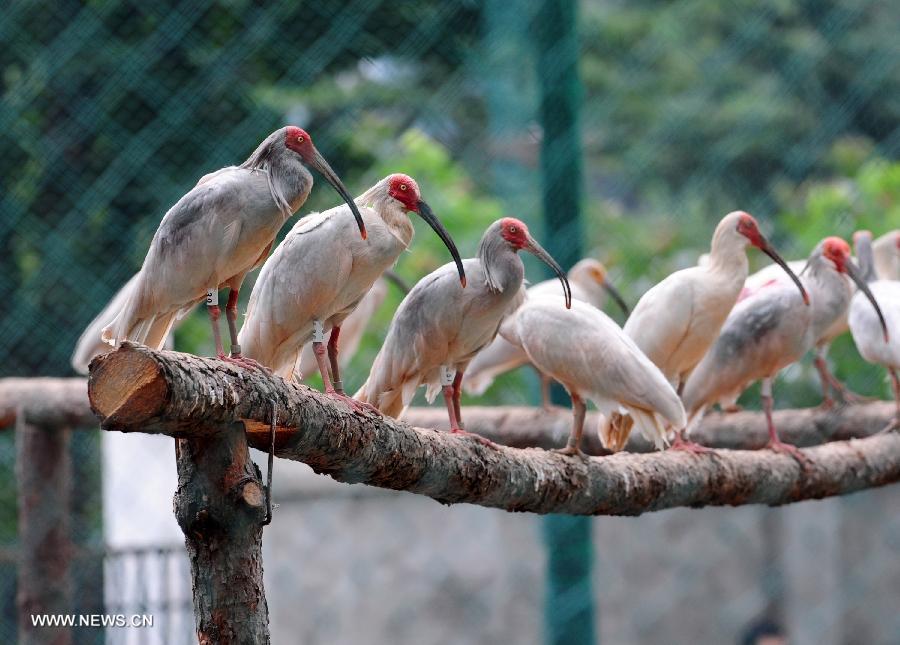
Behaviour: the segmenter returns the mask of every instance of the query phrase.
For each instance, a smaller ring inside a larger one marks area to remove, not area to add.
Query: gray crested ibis
[[[878,310],[877,304],[852,261],[848,244],[840,238],[830,237],[820,242],[812,252],[801,280],[809,296],[810,306],[806,304],[793,285],[781,284],[772,285],[739,302],[729,315],[712,347],[688,378],[682,396],[689,420],[689,428],[695,424],[709,405],[724,398],[736,399],[749,385],[758,380],[762,381],[762,399],[769,435],[768,448],[790,454],[802,461],[806,460],[797,448],[780,440],[772,420],[773,399],[772,382],[780,370],[797,361],[814,346],[815,340],[844,313],[851,298],[851,291],[844,276],[849,276]]]
[[[295,126],[288,126],[271,133],[240,166],[226,167],[205,176],[165,214],[152,240],[141,270],[128,289],[127,297],[113,319],[102,331],[103,340],[117,346],[124,339],[158,348],[162,346],[174,322],[205,298],[213,331],[217,356],[247,366],[256,366],[243,358],[237,336],[237,309],[239,290],[247,273],[263,263],[281,226],[306,200],[314,182],[308,166],[318,171],[348,203],[358,224],[358,233],[364,240],[366,232],[362,219],[346,188],[313,144],[309,134]],[[219,329],[218,289],[226,286],[230,289],[226,313],[232,345],[230,357],[225,356]]]
[[[463,290],[456,280],[452,265],[443,266],[421,279],[401,303],[393,319],[385,341],[374,362],[366,382],[355,396],[391,416],[397,417],[407,409],[419,385],[426,385],[428,402],[433,401],[438,392],[443,392],[452,432],[463,433],[460,405],[461,384],[467,366],[474,356],[494,339],[504,317],[515,311],[523,297],[524,266],[517,252],[523,250],[530,252],[552,268],[561,281],[565,297],[560,306],[571,306],[571,291],[565,274],[556,262],[534,239],[523,222],[510,216],[496,221],[488,227],[480,242],[476,258],[466,259],[463,264],[469,279],[469,286]]]

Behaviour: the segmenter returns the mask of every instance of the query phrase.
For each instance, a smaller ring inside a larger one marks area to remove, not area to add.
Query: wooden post
[[[262,523],[265,518],[265,498],[259,470],[250,458],[246,437],[242,424],[236,423],[211,436],[192,439],[176,439],[178,486],[174,499],[176,517],[184,533],[193,578],[193,601],[198,641],[201,645],[218,644],[269,643],[268,612],[263,583],[262,546]]]
[[[38,644],[69,645],[72,641],[72,627],[35,626],[32,618],[41,615],[70,614],[72,610],[71,566],[73,550],[70,538],[70,517],[71,467],[69,452],[71,433],[67,428],[47,428],[25,424],[25,413],[19,413],[16,422],[16,476],[19,503],[18,514],[19,553],[17,582],[18,642],[22,645]]]

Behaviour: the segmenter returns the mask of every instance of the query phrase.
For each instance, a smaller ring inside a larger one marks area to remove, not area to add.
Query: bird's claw
[[[677,437],[668,450],[677,451],[681,451],[697,455],[714,453],[713,449],[692,441],[683,439]]]
[[[579,448],[575,446],[571,446],[567,445],[566,447],[562,448],[553,449],[550,451],[560,455],[567,456],[576,457],[584,461],[588,460],[590,457]]]
[[[744,409],[742,406],[736,403],[721,407],[721,412],[728,414],[732,414],[740,412]]]
[[[259,370],[271,374],[271,369],[259,363],[253,359],[241,356],[240,354],[234,355],[227,355],[223,353],[216,356],[219,360],[241,367],[248,370]]]
[[[378,408],[368,403],[353,398],[345,393],[336,391],[325,392],[327,395],[342,401],[355,411],[358,412],[373,414],[379,417],[383,416]]]
[[[457,427],[455,428],[451,428],[450,433],[455,435],[459,435],[467,437],[486,447],[496,450],[499,450],[499,446],[495,443],[475,433],[468,432],[461,428]]]
[[[900,417],[895,417],[892,421],[887,424],[884,428],[880,430],[877,434],[888,434],[888,433],[900,430]]]
[[[812,462],[810,458],[803,453],[803,451],[794,445],[775,440],[770,440],[766,447],[774,452],[791,456],[799,463],[804,470],[808,469]]]
[[[823,399],[823,401],[819,404],[818,409],[824,411],[828,411],[834,409],[836,404],[835,400],[830,396]]]
[[[858,405],[872,402],[876,400],[875,398],[858,394],[846,388],[840,391],[841,397],[845,404],[850,405]]]

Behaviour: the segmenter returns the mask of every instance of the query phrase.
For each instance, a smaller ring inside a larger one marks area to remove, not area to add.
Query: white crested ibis
[[[808,299],[802,284],[762,234],[755,219],[745,212],[735,211],[725,216],[717,226],[713,235],[710,252],[705,264],[678,271],[670,275],[645,293],[624,326],[624,331],[662,372],[666,379],[680,391],[689,375],[710,347],[737,300],[748,274],[747,247],[752,245],[765,253],[778,263],[796,284],[804,301]],[[674,447],[680,449],[703,450],[677,433]]]
[[[875,274],[878,280],[900,280],[900,230],[893,230],[876,239],[872,244],[873,249]]]
[[[871,234],[867,230],[856,233],[854,240],[862,278],[866,281],[873,296],[881,308],[888,331],[887,339],[881,327],[878,311],[858,291],[852,298],[849,309],[849,327],[856,346],[861,356],[868,362],[884,366],[890,375],[896,406],[895,417],[886,429],[900,428],[900,381],[897,374],[900,369],[900,340],[897,335],[900,331],[900,280],[877,279]]]
[[[478,353],[467,368],[464,389],[468,394],[482,395],[498,376],[528,363],[528,357],[523,349],[507,341],[502,335],[498,335],[491,344]],[[627,316],[630,311],[621,296],[609,280],[605,266],[597,260],[590,258],[585,258],[576,263],[566,274],[571,286],[573,300],[579,300],[601,309],[609,295]],[[526,298],[535,298],[554,292],[558,289],[557,281],[551,279],[539,283],[526,289]],[[549,377],[539,371],[542,387],[542,401],[545,408],[549,407]]]
[[[360,407],[344,393],[338,360],[338,343],[342,324],[381,275],[392,266],[411,243],[415,231],[407,212],[415,212],[432,227],[448,248],[455,262],[461,289],[466,281],[463,265],[453,240],[421,196],[417,183],[405,174],[392,174],[377,183],[356,200],[369,237],[362,241],[356,233],[352,211],[343,205],[304,218],[297,223],[265,263],[254,286],[238,341],[247,356],[272,369],[284,378],[292,378],[304,345],[312,340],[314,354],[327,394],[344,398],[352,407]],[[329,336],[326,348],[325,333]]]
[[[512,319],[503,323],[501,333],[508,341],[521,347],[533,364],[541,371],[561,383],[570,394],[574,415],[573,429],[563,454],[579,454],[586,409],[586,400],[593,402],[603,415],[599,432],[604,446],[614,452],[624,448],[633,425],[660,449],[666,445],[667,424],[679,430],[686,424],[685,411],[677,394],[662,373],[612,319],[598,309],[586,303],[575,300],[570,309],[564,308],[558,295],[528,296]]]
[[[305,201],[312,187],[313,179],[306,166],[312,167],[325,177],[351,208],[358,224],[358,234],[365,238],[366,232],[361,216],[343,184],[315,147],[308,133],[295,126],[288,126],[271,133],[240,166],[226,167],[205,176],[166,213],[155,234],[141,269],[130,288],[126,301],[103,331],[104,340],[117,345],[125,339],[158,348],[162,346],[174,321],[206,298],[218,357],[245,365],[253,365],[243,359],[237,337],[237,307],[239,290],[246,274],[264,261],[281,226]],[[225,357],[219,329],[218,290],[225,286],[230,290],[226,313],[231,339],[231,357]]]
[[[488,227],[480,242],[476,258],[466,259],[463,264],[469,277],[469,287],[463,290],[456,281],[452,265],[443,266],[421,279],[401,303],[393,319],[386,339],[372,366],[368,379],[356,395],[359,399],[377,407],[382,412],[395,417],[403,413],[420,385],[427,385],[427,397],[430,403],[439,391],[443,391],[452,433],[463,433],[460,406],[461,383],[467,366],[474,356],[495,338],[503,318],[515,310],[524,295],[520,289],[524,278],[524,266],[516,251],[523,250],[532,253],[552,268],[562,282],[566,306],[571,306],[571,291],[564,272],[548,253],[533,239],[524,223],[511,216],[496,221]]]
[[[345,370],[358,348],[365,332],[371,323],[372,319],[384,302],[389,292],[389,283],[392,283],[405,294],[409,292],[409,287],[394,271],[386,271],[382,277],[378,278],[354,310],[341,324],[340,340],[339,369]],[[307,343],[303,347],[299,361],[296,366],[294,376],[305,379],[318,369],[316,357],[311,344]]]
[[[707,406],[722,399],[736,399],[753,381],[762,380],[762,401],[768,427],[770,448],[804,459],[795,446],[780,441],[772,420],[773,397],[772,381],[780,370],[798,360],[813,347],[816,339],[844,313],[851,298],[851,291],[844,276],[848,275],[868,298],[877,306],[851,259],[849,244],[840,238],[828,237],[815,247],[801,279],[809,296],[810,306],[806,305],[793,285],[781,284],[772,285],[739,302],[725,321],[718,338],[687,380],[682,397],[691,425],[700,418]]]

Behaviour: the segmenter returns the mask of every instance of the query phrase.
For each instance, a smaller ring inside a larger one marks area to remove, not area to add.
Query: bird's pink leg
[[[823,396],[823,400],[819,407],[826,410],[833,408],[835,402],[831,394],[831,376],[824,358],[817,353],[814,362],[820,378]]]
[[[551,387],[552,379],[548,376],[539,370],[537,370],[539,375],[541,390],[542,408],[546,411],[552,411],[551,391]]]
[[[769,440],[766,447],[771,450],[789,455],[793,457],[805,468],[809,462],[809,458],[798,448],[794,445],[783,442],[779,438],[773,422],[773,408],[774,400],[772,394],[772,386],[771,379],[767,378],[762,380],[761,397],[769,435]]]
[[[236,364],[248,369],[259,369],[269,371],[269,369],[252,359],[241,356],[241,348],[238,342],[238,331],[237,327],[238,309],[239,289],[232,288],[229,293],[229,297],[226,306],[226,318],[228,323],[231,345],[231,351],[230,356],[225,355],[220,340],[217,349],[217,354],[222,360]]]
[[[463,370],[457,370],[452,385],[447,385],[443,387],[443,392],[449,415],[452,434],[466,435],[485,446],[497,449],[496,444],[489,440],[477,434],[465,431],[462,426],[460,398],[461,398],[461,384],[463,376]]]
[[[218,305],[212,305],[207,307],[207,309],[213,332],[216,355],[219,359],[224,359],[225,357],[221,334],[219,327],[219,319],[221,315],[221,311]]]
[[[819,374],[822,385],[823,395],[823,402],[820,407],[827,409],[833,408],[834,400],[831,394],[831,388],[840,394],[842,400],[848,404],[858,404],[872,401],[872,398],[860,395],[852,391],[839,380],[830,370],[825,359],[825,354],[826,348],[817,348],[814,363]]]
[[[326,395],[343,401],[352,408],[357,411],[364,411],[373,413],[380,416],[380,412],[375,406],[356,400],[342,392],[338,392],[333,385],[329,373],[329,367],[326,361],[326,355],[327,351],[324,343],[320,341],[315,341],[312,343],[314,353],[323,382]]]
[[[900,429],[900,378],[894,368],[889,368],[889,373],[891,378],[893,391],[895,400],[895,414],[894,419],[880,432],[888,432]]]
[[[586,411],[586,405],[583,399],[577,394],[573,392],[570,395],[572,401],[573,411],[573,428],[565,448],[554,450],[554,452],[565,455],[578,456],[586,459],[586,455],[581,451],[580,447],[582,440]]]
[[[338,341],[340,333],[340,326],[334,326],[331,331],[327,347],[331,373],[335,390],[339,394],[345,394],[340,374],[340,370],[338,362]]]

